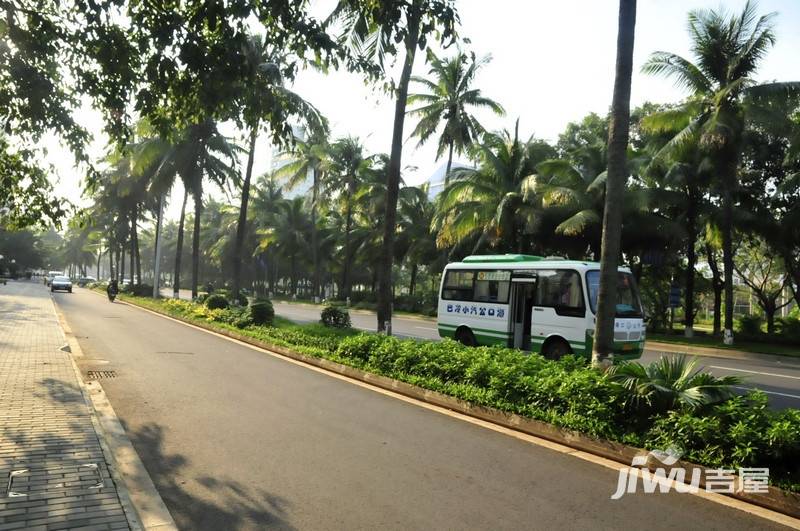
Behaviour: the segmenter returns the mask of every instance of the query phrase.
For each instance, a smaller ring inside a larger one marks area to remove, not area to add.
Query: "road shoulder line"
[[[726,359],[740,360],[763,361],[800,367],[800,358],[787,355],[768,354],[743,351],[722,349],[656,341],[646,340],[645,345],[645,350],[652,350],[670,353]]]
[[[589,462],[616,470],[630,469],[629,465],[609,457],[615,452],[603,453],[564,444],[515,429],[514,423],[524,419],[515,415],[509,415],[510,421],[508,426],[495,422],[492,415],[486,415],[485,419],[475,415],[473,409],[488,409],[479,407],[467,408],[456,399],[451,396],[440,405],[437,398],[440,393],[421,389],[416,393],[409,393],[407,388],[417,388],[409,384],[342,365],[347,370],[339,371],[334,368],[335,363],[296,353],[292,356],[239,339],[129,302],[120,300],[119,302],[135,308],[238,344],[247,348],[349,383],[389,397],[503,434],[564,454],[568,454]],[[700,490],[690,494],[796,529],[800,529],[800,519],[736,498],[716,493]],[[559,429],[551,426],[554,431]]]
[[[99,382],[85,382],[75,359],[83,357],[83,352],[63,314],[51,296],[55,313],[71,354],[69,358],[84,396],[93,414],[91,416],[99,440],[131,529],[149,531],[177,531],[177,527],[141,460],[133,446]]]

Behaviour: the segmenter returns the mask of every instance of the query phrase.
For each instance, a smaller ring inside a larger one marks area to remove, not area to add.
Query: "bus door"
[[[512,347],[524,350],[530,350],[532,309],[537,279],[536,273],[529,271],[513,272],[511,280],[511,331]]]

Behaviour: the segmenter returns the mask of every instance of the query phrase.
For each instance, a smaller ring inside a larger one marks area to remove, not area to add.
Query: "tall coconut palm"
[[[176,173],[181,177],[186,193],[192,195],[194,203],[194,224],[192,248],[192,279],[191,283],[192,297],[197,297],[199,278],[200,240],[203,192],[204,181],[208,180],[222,187],[237,182],[236,161],[240,148],[219,132],[214,121],[208,120],[185,129],[172,145],[162,161],[163,171]],[[183,229],[179,231],[179,244],[176,256],[176,281],[173,289],[176,293],[180,259]]]
[[[351,282],[350,276],[353,259],[352,239],[354,206],[356,194],[360,186],[364,181],[365,172],[371,167],[372,159],[365,156],[363,146],[358,138],[349,136],[338,139],[331,144],[323,165],[326,173],[325,188],[327,192],[336,198],[344,217],[344,236],[341,287],[340,299],[345,299],[350,296]]]
[[[761,62],[775,41],[772,25],[774,13],[758,17],[755,4],[748,1],[739,15],[733,15],[721,10],[694,10],[689,13],[688,28],[692,42],[691,46],[694,62],[669,52],[655,52],[643,67],[645,73],[670,77],[692,94],[681,108],[652,115],[645,120],[651,129],[674,128],[677,123],[683,126],[662,151],[666,153],[685,143],[700,143],[709,151],[721,186],[722,218],[721,224],[725,294],[725,343],[733,343],[733,261],[732,238],[734,199],[746,117],[751,109],[765,101],[800,92],[800,82],[757,84],[754,77]]]
[[[435,204],[428,198],[429,186],[427,183],[418,187],[411,186],[401,189],[401,200],[398,208],[400,216],[399,225],[398,247],[402,250],[406,265],[410,270],[409,294],[414,295],[419,264],[426,264],[433,267],[441,267],[441,264],[436,263],[442,254],[437,251],[436,242],[436,233],[432,230],[433,220],[436,213]]]
[[[244,176],[242,180],[240,204],[233,260],[233,291],[238,293],[241,283],[241,272],[243,247],[246,235],[248,207],[257,136],[263,119],[281,117],[284,121],[290,116],[300,117],[311,131],[328,129],[316,108],[295,93],[283,86],[283,77],[280,69],[283,58],[270,49],[266,37],[252,35],[248,40],[245,52],[248,71],[244,113],[249,133],[248,159]]]
[[[526,195],[532,187],[537,165],[555,155],[555,150],[545,143],[532,138],[527,141],[519,140],[518,121],[513,132],[487,133],[483,141],[475,150],[479,163],[477,168],[458,168],[453,170],[450,182],[440,195],[435,225],[438,231],[438,243],[442,247],[468,240],[475,242],[471,251],[475,252],[488,245],[502,250],[521,251],[523,244],[523,235],[538,219],[538,206],[535,199],[526,200]]]
[[[308,211],[305,207],[303,197],[296,197],[292,199],[281,200],[277,205],[277,210],[273,218],[271,227],[259,231],[260,239],[259,250],[273,249],[285,258],[289,263],[291,287],[291,294],[295,295],[297,291],[297,280],[299,268],[304,257],[308,256],[310,250],[308,241],[311,230],[311,223]]]
[[[315,129],[311,130],[307,140],[295,138],[293,147],[281,155],[289,158],[290,162],[278,169],[274,174],[278,177],[287,177],[286,187],[290,190],[305,183],[310,173],[312,177],[311,196],[311,224],[313,275],[313,298],[318,299],[320,295],[320,281],[319,238],[317,223],[320,189],[324,176],[323,166],[328,154],[328,134],[327,125],[324,121]]]
[[[384,217],[383,262],[380,269],[377,317],[377,329],[381,332],[387,331],[386,326],[391,323],[392,309],[392,275],[398,199],[402,161],[403,136],[409,85],[417,51],[426,47],[429,38],[437,37],[450,43],[456,39],[455,29],[458,19],[453,3],[436,0],[395,0],[379,3],[361,0],[340,0],[331,18],[343,26],[340,41],[349,47],[362,63],[374,62],[376,74],[386,74],[385,56],[403,50],[403,61],[398,80],[393,91],[395,102],[389,167],[386,175],[387,189]]]
[[[419,121],[411,136],[419,139],[418,145],[421,146],[441,129],[438,140],[436,161],[447,151],[447,162],[445,174],[445,186],[448,182],[454,153],[461,154],[480,138],[485,131],[483,127],[471,113],[473,109],[487,108],[499,116],[506,114],[503,107],[493,100],[483,96],[480,90],[472,87],[477,73],[481,67],[491,60],[490,55],[477,59],[474,53],[468,54],[460,50],[452,57],[445,59],[440,59],[429,49],[427,58],[431,66],[429,73],[431,78],[413,76],[411,80],[429,91],[425,93],[413,93],[408,96],[409,105],[420,104],[421,106],[407,112],[411,116],[418,117]]]
[[[630,110],[630,101],[636,8],[636,0],[619,0],[619,22],[615,79],[611,110],[611,117],[608,144],[608,158],[600,269],[600,283],[598,293],[596,321],[592,355],[593,364],[597,366],[606,366],[613,351],[614,343],[614,330],[616,311],[616,289],[622,230],[622,214],[626,182],[628,175],[627,162]]]

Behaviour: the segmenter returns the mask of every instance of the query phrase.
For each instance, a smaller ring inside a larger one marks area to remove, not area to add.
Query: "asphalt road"
[[[116,371],[116,378],[100,380],[131,439],[180,528],[197,529],[613,529],[644,526],[650,529],[769,529],[770,523],[738,510],[686,494],[627,495],[617,501],[609,500],[618,479],[615,471],[381,394],[124,304],[112,303],[93,293],[77,288],[73,294],[53,294],[85,353],[80,369]]]

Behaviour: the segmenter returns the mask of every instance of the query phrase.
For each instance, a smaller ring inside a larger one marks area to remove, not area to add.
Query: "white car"
[[[63,276],[63,272],[59,271],[49,271],[46,277],[45,278],[45,285],[50,286],[51,283],[53,279],[57,276]]]
[[[72,294],[72,285],[71,281],[68,277],[64,276],[55,276],[50,283],[51,291],[52,292],[59,290],[66,291]]]

